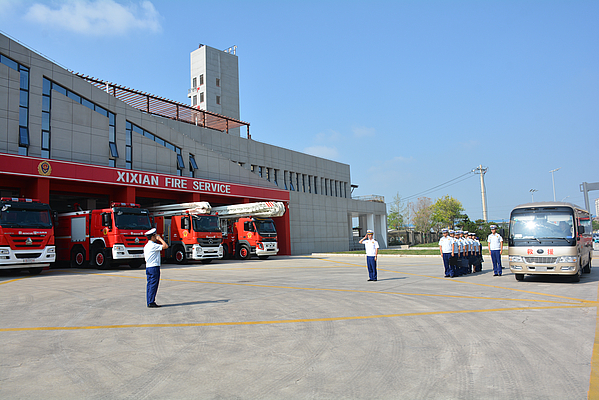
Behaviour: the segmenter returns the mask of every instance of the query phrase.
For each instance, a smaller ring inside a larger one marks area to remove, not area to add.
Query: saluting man
[[[145,234],[148,240],[144,248],[144,255],[146,263],[147,287],[147,307],[152,308],[161,307],[155,303],[155,299],[158,288],[160,277],[161,251],[169,247],[160,235],[158,235],[155,228],[148,230]]]
[[[373,237],[374,233],[372,230],[368,230],[366,236],[359,241],[360,244],[364,243],[366,252],[369,277],[368,281],[377,281],[377,270],[376,265],[379,246],[378,242]]]
[[[450,277],[450,257],[453,256],[453,239],[449,235],[449,230],[445,228],[441,230],[443,235],[439,241],[439,247],[444,265],[445,271],[445,277]]]
[[[502,270],[501,257],[503,249],[503,239],[496,231],[498,226],[494,225],[490,225],[491,233],[488,237],[488,248],[491,255],[492,262],[493,266],[494,276],[502,276]]]

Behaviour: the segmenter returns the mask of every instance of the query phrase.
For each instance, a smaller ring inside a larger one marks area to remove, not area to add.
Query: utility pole
[[[534,202],[534,192],[536,192],[539,190],[535,189],[530,189],[530,191],[529,191],[531,194],[532,198],[532,202]]]
[[[488,218],[486,201],[486,197],[484,179],[484,174],[487,172],[488,168],[486,167],[482,167],[482,165],[480,165],[475,169],[472,171],[480,175],[481,183],[482,209],[483,207],[483,218],[485,222],[488,222]]]
[[[555,188],[554,177],[554,172],[558,171],[562,167],[554,169],[550,171],[549,171],[552,175],[553,191],[554,203],[556,200]]]

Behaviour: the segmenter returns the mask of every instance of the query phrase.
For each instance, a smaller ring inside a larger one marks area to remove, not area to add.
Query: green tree
[[[592,223],[592,227],[593,231],[599,231],[599,221],[595,220],[593,220]]]
[[[398,192],[394,197],[392,202],[388,204],[389,213],[388,214],[387,225],[389,229],[401,229],[405,226],[406,222],[406,206]]]
[[[432,222],[438,226],[454,227],[455,222],[458,221],[464,210],[461,202],[446,194],[444,197],[437,199],[435,203],[431,205],[432,210],[432,214],[431,216]]]

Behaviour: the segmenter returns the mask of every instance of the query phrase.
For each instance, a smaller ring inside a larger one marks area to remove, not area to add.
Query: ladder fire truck
[[[144,234],[151,226],[148,210],[140,208],[139,204],[127,203],[112,203],[109,209],[85,210],[59,214],[58,219],[56,239],[58,259],[62,261],[70,261],[72,267],[81,267],[89,261],[92,265],[102,269],[110,265],[127,264],[134,269],[139,268],[144,262],[143,248],[147,240]]]
[[[169,246],[165,251],[165,258],[172,258],[179,264],[183,264],[188,260],[198,260],[205,264],[209,263],[214,259],[223,258],[222,234],[220,230],[218,217],[211,214],[211,205],[206,202],[193,202],[151,207],[149,209],[155,223],[158,234],[162,236]]]
[[[219,216],[223,237],[223,245],[225,258],[234,255],[240,259],[247,259],[254,255],[261,259],[265,259],[272,255],[276,255],[279,251],[275,224],[271,218],[283,216],[285,212],[285,204],[281,202],[260,202],[216,207],[212,207],[212,213]]]
[[[49,267],[56,259],[53,226],[50,206],[35,199],[15,198],[4,197],[0,199],[0,269],[28,269],[31,274],[39,274],[45,268]]]

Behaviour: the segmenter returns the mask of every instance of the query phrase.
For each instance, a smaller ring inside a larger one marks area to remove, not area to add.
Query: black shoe
[[[368,281],[374,281],[372,279],[368,279]]]
[[[162,306],[158,305],[154,302],[155,303],[151,303],[147,305],[147,307],[152,308],[158,308]]]

